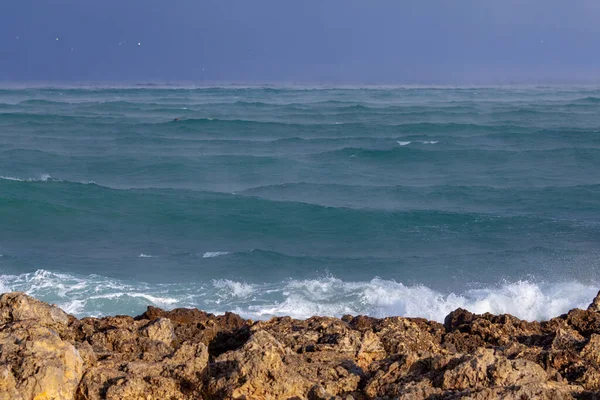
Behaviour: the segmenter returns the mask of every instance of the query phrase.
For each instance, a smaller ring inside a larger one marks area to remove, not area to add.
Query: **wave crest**
[[[394,316],[421,317],[442,322],[447,314],[458,308],[463,308],[475,313],[511,314],[524,320],[546,320],[563,314],[573,308],[586,308],[597,292],[597,287],[577,282],[539,283],[527,281],[508,282],[496,286],[467,290],[461,293],[443,293],[422,285],[409,286],[399,282],[377,278],[361,282],[348,282],[332,276],[308,280],[291,280],[282,282],[258,284],[222,279],[204,283],[151,284],[140,282],[126,282],[96,275],[80,276],[40,270],[35,272],[17,275],[0,275],[0,288],[3,292],[12,291],[21,291],[45,301],[58,304],[63,309],[78,316],[91,316],[122,314],[136,315],[142,313],[149,304],[168,309],[179,307],[195,307],[215,313],[233,311],[250,318],[261,319],[285,315],[303,319],[314,315],[339,316],[346,314],[380,317]]]
[[[21,182],[45,182],[54,179],[48,174],[42,174],[35,178],[22,178],[7,176],[0,176],[0,179],[3,180]]]
[[[202,257],[205,258],[211,258],[218,257],[224,255],[230,254],[229,252],[217,251],[213,252],[205,252]]]

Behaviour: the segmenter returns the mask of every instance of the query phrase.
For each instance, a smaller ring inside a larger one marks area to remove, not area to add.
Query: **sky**
[[[402,84],[487,83],[600,82],[600,0],[507,0],[497,1],[475,0],[289,0],[0,0],[0,81],[11,82],[247,82]]]

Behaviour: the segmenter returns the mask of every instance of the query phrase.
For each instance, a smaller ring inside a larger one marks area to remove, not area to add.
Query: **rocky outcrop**
[[[0,399],[42,400],[143,399],[326,399],[330,400],[397,399],[553,399],[600,399],[600,296],[585,310],[575,310],[549,321],[526,322],[509,315],[473,314],[460,308],[448,315],[443,324],[416,318],[393,317],[380,319],[362,316],[320,317],[298,320],[286,317],[254,322],[230,313],[218,316],[193,309],[166,311],[151,307],[139,317],[121,316],[77,319],[52,306],[20,293],[8,293],[0,296]]]

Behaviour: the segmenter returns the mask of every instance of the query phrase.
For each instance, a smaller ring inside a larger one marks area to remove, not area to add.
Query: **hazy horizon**
[[[439,0],[417,3],[387,0],[369,4],[354,0],[321,2],[314,0],[297,3],[263,0],[250,3],[238,0],[167,3],[157,0],[86,2],[62,0],[44,4],[30,0],[7,0],[0,4],[0,82],[121,83],[182,82],[204,85],[217,83],[262,84],[390,84],[395,85],[418,84],[501,84],[600,83],[600,55],[597,51],[600,34],[600,6],[590,0],[565,3],[557,0],[520,2],[516,0],[495,3],[461,0],[449,3]]]

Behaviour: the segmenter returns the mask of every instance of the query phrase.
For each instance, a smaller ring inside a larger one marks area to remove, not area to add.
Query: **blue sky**
[[[425,83],[600,82],[600,2],[596,0],[561,1],[557,0],[445,0],[404,1],[400,0],[304,0],[300,1],[274,0],[102,0],[1,0],[0,5],[0,81],[79,81],[144,82],[148,81],[350,83]]]

